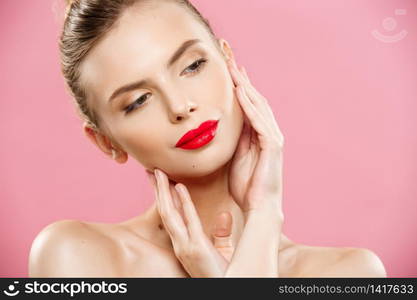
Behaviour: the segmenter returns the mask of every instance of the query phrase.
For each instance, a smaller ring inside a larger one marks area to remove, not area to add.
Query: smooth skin
[[[284,216],[282,212],[282,176],[284,140],[268,101],[254,88],[243,67],[237,67],[231,47],[224,39],[218,39],[220,53],[203,27],[185,10],[170,2],[158,1],[151,6],[130,8],[121,16],[120,21],[92,50],[82,64],[82,81],[88,88],[90,105],[94,106],[103,121],[104,132],[96,132],[84,124],[84,131],[87,138],[110,158],[112,147],[118,151],[115,160],[119,163],[125,163],[129,156],[135,159],[145,168],[155,192],[155,201],[144,213],[123,222],[111,224],[63,220],[47,225],[33,241],[29,257],[29,277],[314,277],[386,277],[384,266],[376,254],[367,249],[346,247],[318,247],[299,244],[289,239],[282,231]],[[196,151],[187,151],[173,146],[182,135],[202,122],[220,116],[216,137],[207,145]],[[122,95],[109,103],[108,98],[118,86],[147,77],[149,84]],[[196,37],[202,41],[191,47],[170,67],[165,64],[182,42]],[[144,94],[149,96],[143,104],[125,115],[123,109]],[[190,66],[200,57],[209,58],[196,73]]]

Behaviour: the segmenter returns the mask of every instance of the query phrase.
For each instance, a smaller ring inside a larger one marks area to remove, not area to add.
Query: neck
[[[199,217],[204,231],[207,236],[211,238],[214,231],[215,219],[218,214],[223,211],[229,211],[232,215],[233,220],[232,231],[232,241],[233,245],[237,244],[244,228],[244,217],[240,208],[233,199],[229,192],[228,183],[228,171],[230,166],[230,162],[217,170],[213,173],[203,177],[188,179],[181,178],[180,182],[186,185]],[[168,233],[163,229],[162,222],[156,207],[155,201],[152,206],[147,211],[145,215],[147,219],[157,231],[159,236],[167,243],[171,243]],[[294,243],[281,232],[281,239],[279,247],[280,251],[294,244]]]

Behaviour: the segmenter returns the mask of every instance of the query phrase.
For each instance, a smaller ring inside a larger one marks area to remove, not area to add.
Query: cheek
[[[118,128],[118,141],[129,155],[143,165],[146,166],[152,165],[154,160],[162,156],[161,150],[167,148],[167,137],[162,135],[163,132],[169,132],[161,127],[161,122],[157,122],[159,118],[152,118],[149,120],[142,120],[134,122],[126,122],[124,127]]]
[[[229,72],[227,66],[222,64],[212,73],[211,80],[212,84],[210,87],[211,95],[212,99],[212,103],[221,109],[223,114],[227,116],[235,121],[242,118],[242,111],[239,104],[237,97],[234,91],[234,84]]]
[[[201,99],[200,102],[205,106],[210,106],[213,108],[217,108],[226,114],[232,111],[233,101],[234,96],[233,93],[233,83],[231,79],[226,66],[223,66],[222,62],[216,62],[211,62],[211,64],[200,78],[199,83],[196,87],[195,93],[196,91]]]
[[[237,96],[234,91],[234,84],[226,65],[220,64],[210,72],[209,77],[205,79],[207,82],[206,103],[212,107],[217,108],[221,114],[222,122],[222,132],[217,136],[218,141],[222,146],[220,153],[223,156],[233,155],[243,127],[244,113],[239,103]]]

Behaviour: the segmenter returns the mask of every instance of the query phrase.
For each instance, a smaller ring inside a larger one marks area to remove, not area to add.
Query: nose
[[[194,111],[195,109],[194,105],[191,103],[188,102],[180,108],[176,109],[172,114],[172,118],[173,122],[178,122],[184,119],[186,119],[190,117],[190,113]]]
[[[167,97],[167,102],[169,118],[172,123],[177,123],[181,121],[190,117],[191,113],[197,109],[197,104],[186,97],[180,93],[170,94],[170,97]]]

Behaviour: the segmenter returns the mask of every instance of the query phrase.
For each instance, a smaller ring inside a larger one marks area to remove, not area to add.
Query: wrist
[[[259,219],[263,218],[268,221],[275,220],[282,223],[284,222],[284,215],[280,205],[276,204],[272,204],[270,205],[260,206],[256,208],[248,209],[250,210],[243,211],[244,219],[247,220],[250,218],[257,218]]]
[[[245,224],[254,223],[258,226],[262,226],[274,228],[281,227],[284,221],[284,216],[281,210],[275,207],[269,207],[271,208],[254,209],[248,210],[250,211],[243,212]]]

